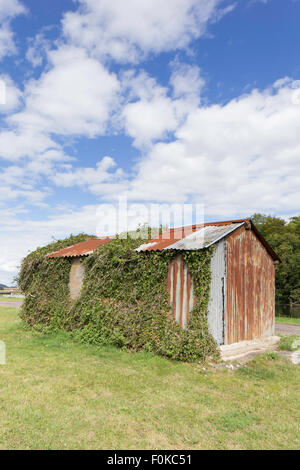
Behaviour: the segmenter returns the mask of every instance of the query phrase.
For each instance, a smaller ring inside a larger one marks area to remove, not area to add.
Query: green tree
[[[251,217],[252,221],[267,241],[279,256],[282,262],[276,267],[276,301],[295,304],[300,304],[300,216],[290,218],[288,222],[279,217],[274,217],[257,213]]]

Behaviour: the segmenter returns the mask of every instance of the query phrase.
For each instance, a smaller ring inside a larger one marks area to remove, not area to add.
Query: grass
[[[278,348],[280,350],[291,351],[295,351],[300,349],[300,337],[298,336],[294,336],[290,335],[288,336],[282,336],[279,343]]]
[[[7,297],[2,295],[0,295],[0,301],[11,302],[9,301],[14,302],[22,302],[23,300],[23,298],[13,297],[9,297],[11,296]]]
[[[275,321],[278,323],[286,323],[291,324],[300,325],[300,318],[282,317],[275,317]]]
[[[0,449],[232,449],[299,449],[300,436],[299,423],[300,397],[299,393],[300,369],[274,353],[256,357],[254,361],[239,369],[235,370],[175,362],[144,353],[130,353],[112,348],[85,345],[74,342],[68,333],[41,334],[24,327],[18,318],[16,309],[0,307],[0,339],[6,342],[7,364],[0,366],[0,420],[1,424]]]

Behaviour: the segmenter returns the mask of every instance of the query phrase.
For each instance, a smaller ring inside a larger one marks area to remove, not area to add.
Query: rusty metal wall
[[[194,292],[194,287],[193,280],[188,268],[181,255],[179,255],[170,263],[168,272],[167,285],[171,309],[170,313],[182,328],[186,329],[188,325],[189,315],[195,304],[196,300]],[[225,240],[221,240],[217,245],[213,256],[211,262],[212,280],[210,290],[210,300],[208,308],[208,323],[209,329],[218,344],[224,344],[224,294],[225,296],[224,288],[225,284],[224,280],[225,274]]]
[[[260,337],[274,334],[275,316],[275,270],[273,260],[264,247],[255,235],[252,230],[246,230],[245,227],[241,227],[226,238],[226,298],[225,321],[225,345],[244,340],[248,340]]]
[[[215,245],[215,249],[211,261],[211,274],[212,276],[210,290],[210,298],[208,308],[208,324],[210,332],[216,341],[218,345],[224,344],[224,319],[225,297],[225,292],[226,284],[225,280],[226,272],[226,242],[224,238]]]
[[[179,255],[170,263],[167,280],[167,289],[169,293],[169,300],[171,308],[171,312],[170,313],[182,328],[186,329],[188,325],[189,313],[193,308],[195,301],[193,280],[188,268],[181,255]]]

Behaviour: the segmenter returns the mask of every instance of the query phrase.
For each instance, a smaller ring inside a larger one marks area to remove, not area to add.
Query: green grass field
[[[4,301],[7,302],[5,301],[18,302],[23,302],[24,299],[22,298],[17,297],[13,297],[7,296],[7,297],[2,295],[2,297],[0,294],[0,301]]]
[[[277,317],[275,318],[276,322],[281,323],[287,323],[291,324],[300,325],[300,318],[282,317]]]
[[[191,364],[178,363],[143,353],[130,353],[112,348],[83,345],[75,342],[65,333],[43,335],[25,328],[18,318],[16,309],[0,307],[0,339],[6,343],[7,365],[0,365],[0,387],[1,391],[0,412],[0,449],[231,449],[299,449],[300,435],[299,421],[300,415],[300,367],[290,364],[273,353],[258,357],[246,366],[234,371]]]

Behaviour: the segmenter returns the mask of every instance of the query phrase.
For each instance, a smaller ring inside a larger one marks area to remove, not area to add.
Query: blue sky
[[[82,231],[99,234],[99,209],[104,204],[115,203],[120,195],[127,196],[129,203],[193,203],[203,204],[205,220],[229,219],[249,216],[257,211],[288,217],[299,213],[300,91],[300,0],[173,0],[163,3],[158,0],[42,0],[0,0],[0,83],[5,89],[5,102],[0,102],[0,199],[1,221],[0,282],[10,283],[22,258],[28,251],[51,240]],[[145,219],[139,214],[131,220],[133,224]]]

